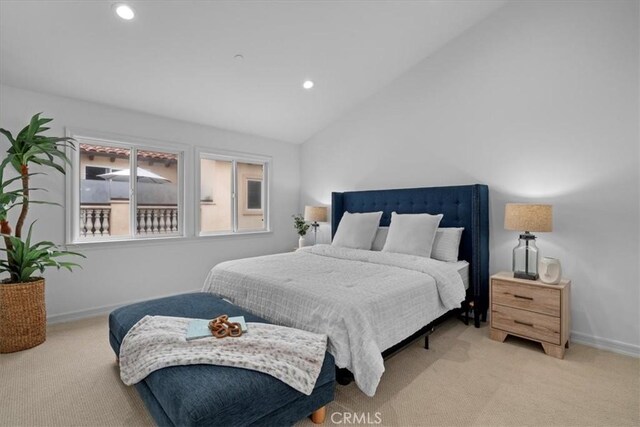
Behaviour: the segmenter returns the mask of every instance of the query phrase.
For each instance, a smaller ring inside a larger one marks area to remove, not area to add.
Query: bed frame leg
[[[430,334],[434,332],[435,328],[436,327],[432,326],[430,328],[425,335],[425,339],[424,348],[428,350],[429,348],[429,338]]]
[[[463,321],[466,326],[470,325],[469,324],[469,321],[470,315],[469,315],[471,308],[473,305],[473,303],[468,301],[467,301],[463,304],[464,314]]]
[[[462,314],[461,319],[466,326],[468,326],[469,325],[471,316],[470,315],[471,312],[474,308],[475,304],[473,300],[467,299],[462,303],[461,311],[462,309]],[[475,310],[474,313],[475,315]]]
[[[312,413],[310,416],[311,421],[315,424],[320,424],[324,423],[326,416],[326,406],[323,406]]]
[[[475,310],[474,308],[474,323],[476,328],[480,328],[480,322],[486,322],[487,320],[487,310]]]
[[[336,382],[341,385],[345,386],[349,384],[354,380],[354,376],[353,375],[348,369],[344,368],[340,368],[336,367],[336,371],[335,374],[336,378]]]

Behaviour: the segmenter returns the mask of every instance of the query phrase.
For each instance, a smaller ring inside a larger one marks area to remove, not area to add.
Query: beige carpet
[[[510,338],[504,343],[489,341],[487,327],[476,329],[452,320],[437,330],[431,337],[431,350],[424,351],[419,341],[387,361],[385,373],[375,398],[367,398],[353,385],[336,387],[336,401],[330,405],[326,424],[350,425],[355,421],[393,425],[553,425],[570,426],[605,425],[609,426],[640,425],[640,360],[574,344],[561,361],[544,355],[539,345]],[[47,342],[32,350],[0,356],[0,425],[44,426],[69,425],[82,426],[105,425],[151,425],[152,421],[134,390],[125,386],[120,382],[111,349],[108,344],[106,316],[51,326]],[[300,425],[313,425],[305,419]]]

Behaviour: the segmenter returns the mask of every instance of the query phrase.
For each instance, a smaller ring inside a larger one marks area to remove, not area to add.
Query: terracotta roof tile
[[[125,148],[85,144],[80,144],[80,153],[87,153],[108,156],[112,155],[120,157],[128,157],[130,150]],[[154,151],[138,150],[138,158],[145,160],[177,160],[177,156],[171,153],[159,152]]]

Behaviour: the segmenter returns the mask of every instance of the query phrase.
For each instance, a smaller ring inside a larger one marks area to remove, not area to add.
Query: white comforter
[[[465,296],[465,289],[460,276],[454,266],[437,260],[400,254],[340,248],[324,245],[317,245],[289,253],[237,260],[220,263],[211,270],[202,289],[225,298],[237,305],[276,324],[328,335],[330,352],[335,356],[337,366],[351,371],[359,388],[367,395],[373,396],[384,370],[381,352],[398,343],[449,310],[459,307]]]

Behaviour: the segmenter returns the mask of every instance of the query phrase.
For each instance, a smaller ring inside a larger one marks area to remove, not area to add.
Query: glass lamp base
[[[517,271],[515,272],[514,273],[514,278],[524,279],[531,280],[538,280],[539,276],[540,275],[532,273],[528,273],[521,271]]]
[[[512,270],[515,278],[531,280],[536,280],[539,278],[538,271],[538,250],[535,243],[536,237],[527,231],[520,235],[518,245],[513,250]]]

